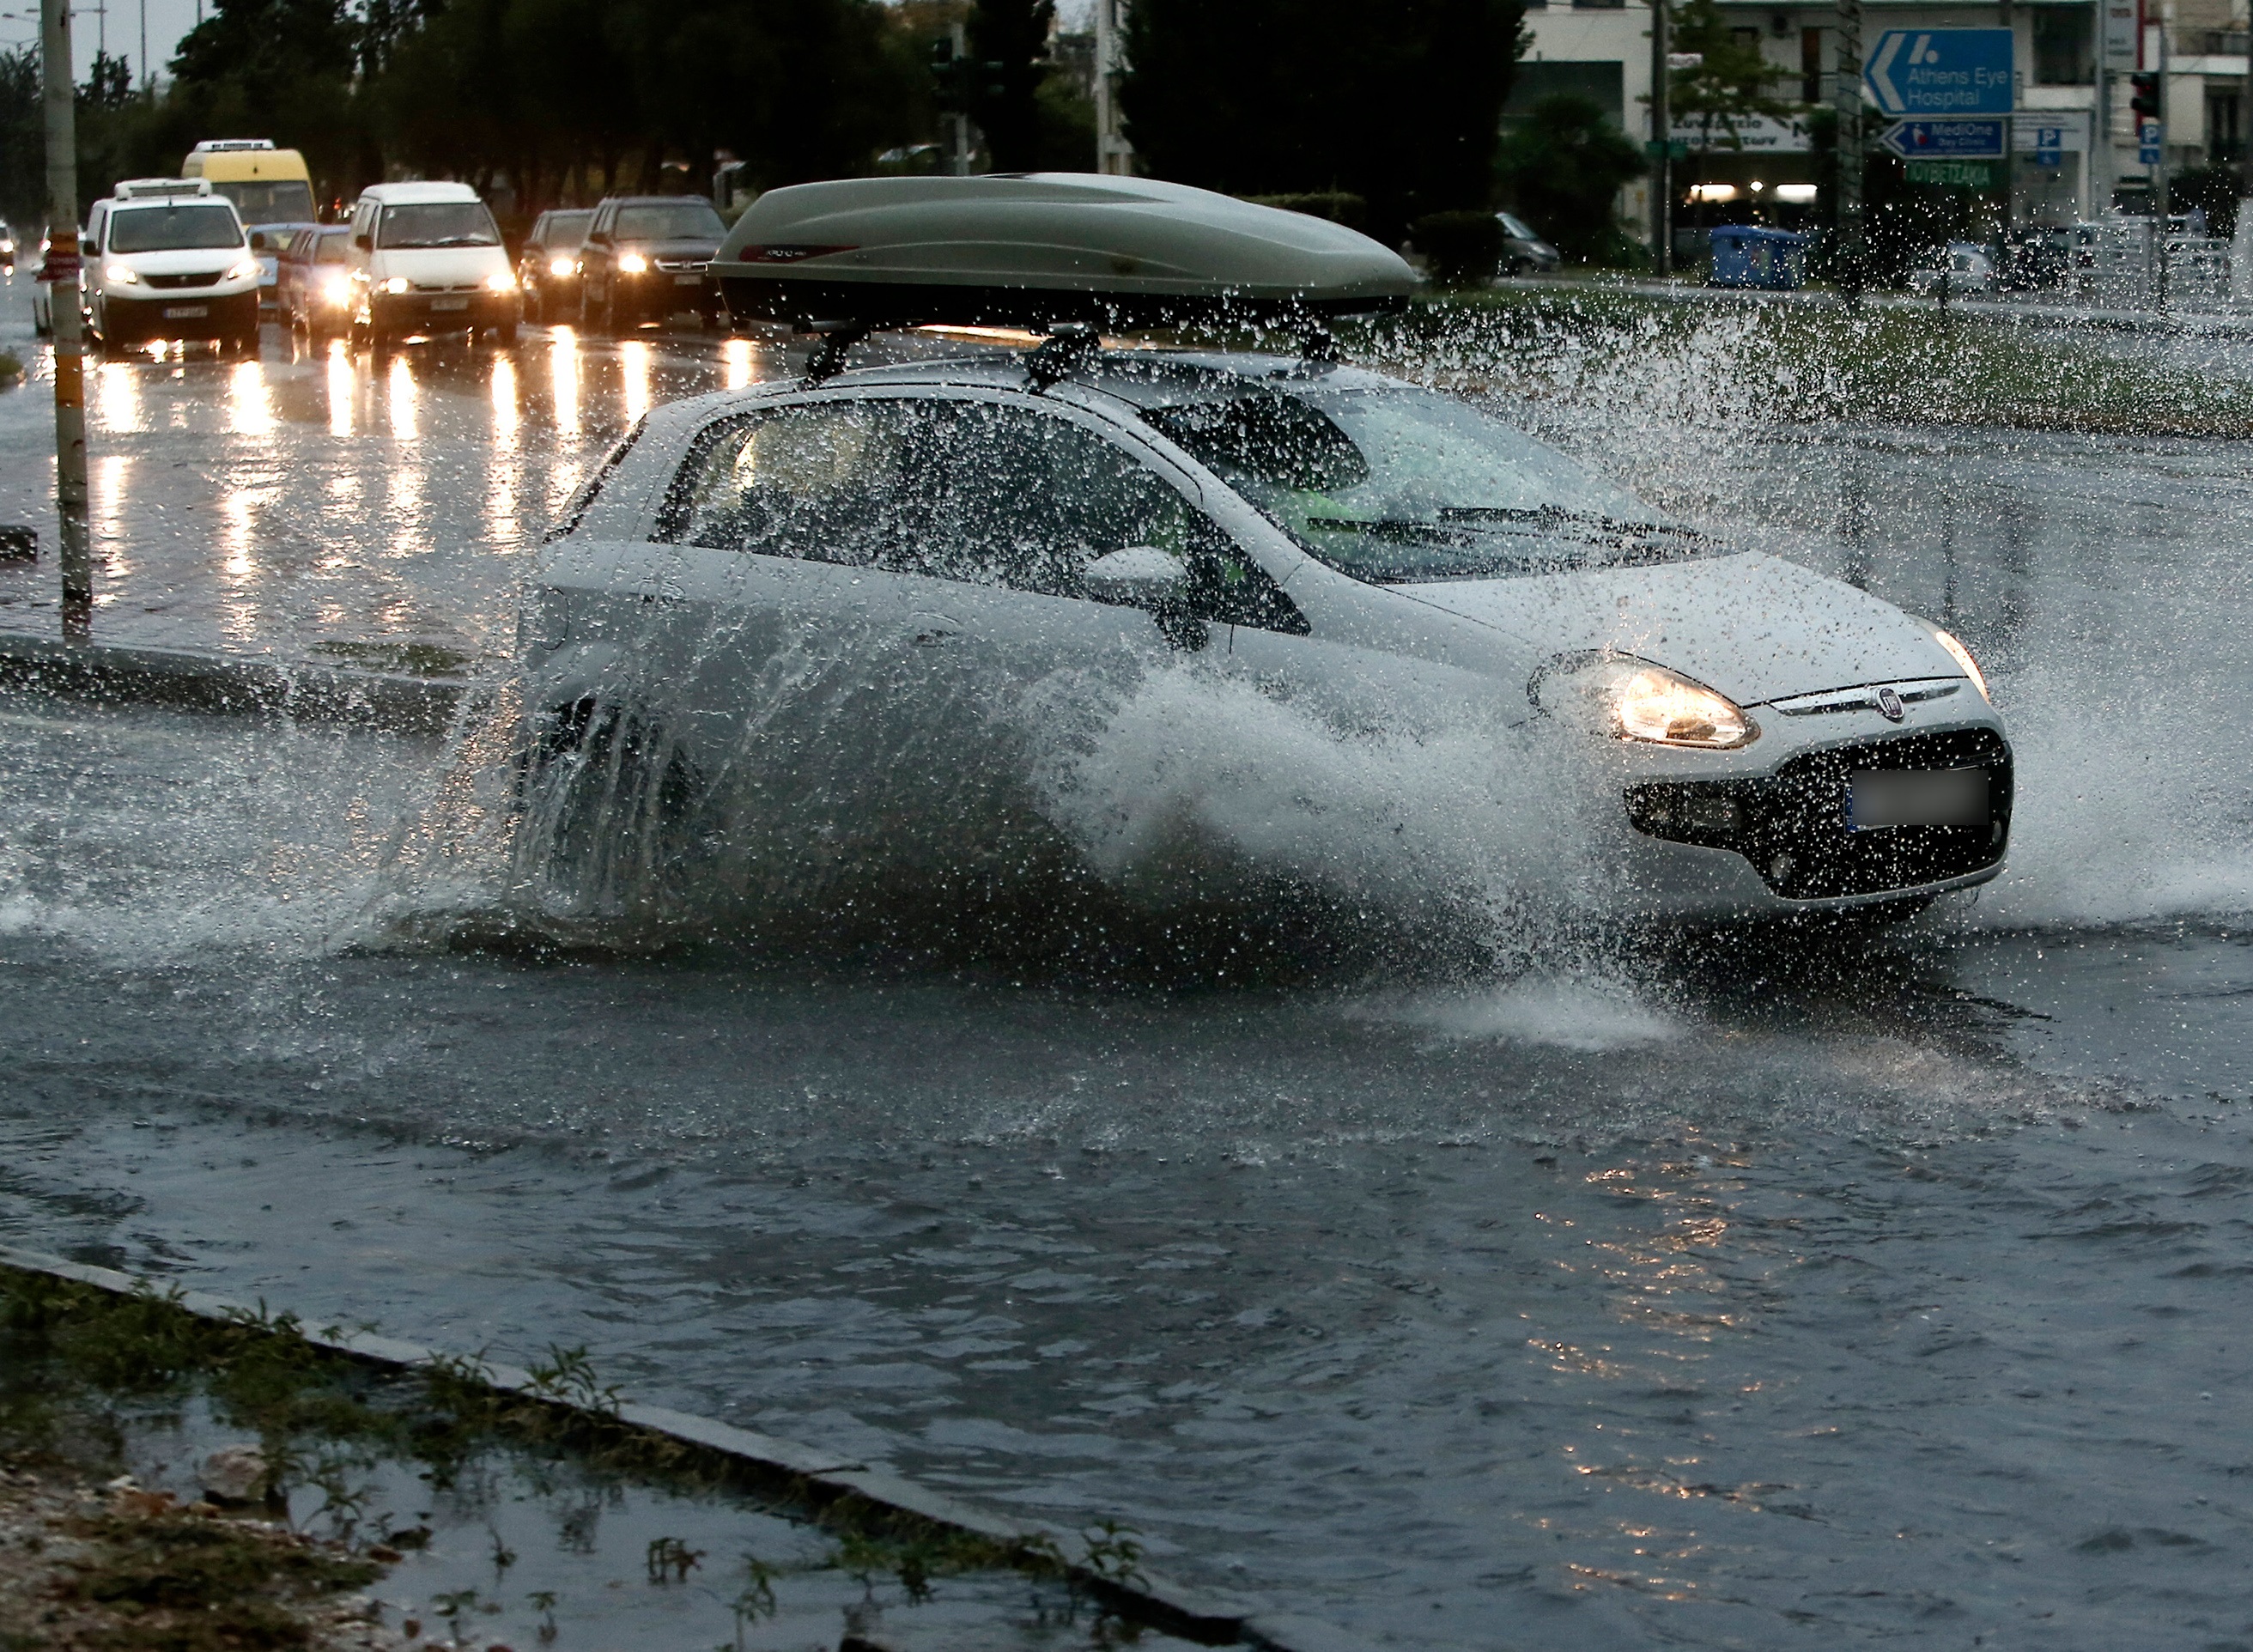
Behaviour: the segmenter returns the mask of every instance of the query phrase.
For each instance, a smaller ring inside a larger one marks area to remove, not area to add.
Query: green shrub
[[[1416,250],[1423,256],[1433,280],[1442,286],[1459,287],[1481,283],[1496,271],[1503,253],[1504,235],[1500,221],[1491,211],[1451,211],[1428,214],[1413,221],[1410,233]]]

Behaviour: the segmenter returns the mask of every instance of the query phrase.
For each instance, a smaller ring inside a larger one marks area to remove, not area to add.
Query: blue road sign
[[[2000,120],[1944,120],[1899,122],[1883,134],[1880,142],[1894,153],[1906,158],[1996,158],[2005,154],[2005,122]]]
[[[2160,124],[2155,121],[2145,121],[2140,123],[2138,160],[2141,164],[2152,166],[2162,164],[2162,142]]]
[[[1881,36],[1865,69],[1865,79],[1880,110],[1889,115],[1935,117],[1956,117],[2008,115],[2014,107],[2013,31],[2007,29],[1890,30]]]
[[[2038,167],[2056,168],[2062,165],[2063,128],[2053,126],[2042,126],[2035,128],[2034,162]]]

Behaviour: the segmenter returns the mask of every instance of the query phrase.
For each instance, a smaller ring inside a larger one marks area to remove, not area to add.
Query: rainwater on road
[[[383,735],[0,698],[0,1237],[499,1357],[577,1344],[631,1394],[824,1445],[1029,1514],[1133,1525],[1166,1571],[1401,1647],[2253,1647],[2253,806],[2241,745],[2253,701],[2250,454],[2242,446],[1942,429],[1717,428],[1641,398],[1529,414],[1578,453],[1704,525],[1842,575],[1960,630],[1991,664],[2020,762],[2012,868],[1988,890],[1878,938],[1667,941],[1579,927],[1517,935],[1482,975],[1312,971],[1235,986],[1215,966],[1122,979],[977,953],[740,944],[638,951],[475,944],[413,840],[463,750]],[[507,652],[515,583],[548,515],[616,433],[650,402],[777,371],[768,345],[684,334],[601,345],[532,331],[515,352],[412,350],[387,363],[296,350],[270,329],[260,361],[111,360],[89,380],[101,636],[305,658],[412,645],[488,665]],[[44,519],[45,384],[0,396],[0,519]],[[0,573],[0,631],[52,626],[46,564]],[[0,338],[28,354],[18,276]]]

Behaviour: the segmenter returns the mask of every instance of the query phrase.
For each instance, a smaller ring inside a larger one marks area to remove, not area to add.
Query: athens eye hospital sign
[[[1880,111],[1891,115],[1942,118],[2008,115],[2014,106],[2012,31],[2007,29],[1891,30],[1881,36],[1865,69],[1865,80]]]

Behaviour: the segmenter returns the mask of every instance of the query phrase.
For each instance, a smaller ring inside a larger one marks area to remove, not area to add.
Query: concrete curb
[[[883,1509],[988,1540],[1014,1544],[1069,1543],[1078,1535],[1064,1529],[1011,1518],[892,1474],[876,1472],[815,1447],[665,1408],[625,1401],[610,1416],[625,1425],[716,1454],[751,1471],[753,1478],[785,1481],[816,1504],[852,1497]],[[1375,1652],[1371,1643],[1325,1624],[1293,1614],[1261,1613],[1243,1602],[1147,1573],[1140,1585],[1126,1586],[1077,1565],[1064,1568],[1080,1588],[1130,1619],[1207,1645],[1252,1647],[1261,1652]],[[121,1296],[171,1288],[161,1282],[0,1244],[0,1268],[72,1281]],[[301,1333],[310,1344],[369,1364],[401,1370],[429,1366],[450,1357],[433,1349],[370,1333],[305,1328]],[[486,1384],[495,1391],[592,1415],[536,1388],[528,1370],[486,1363]],[[233,1323],[246,1316],[244,1306],[191,1290],[172,1300],[182,1310],[200,1318]]]
[[[231,658],[185,651],[56,641],[23,635],[0,634],[0,686],[27,688],[73,699],[351,724],[408,734],[443,735],[476,686],[463,680],[428,679],[305,663]]]

